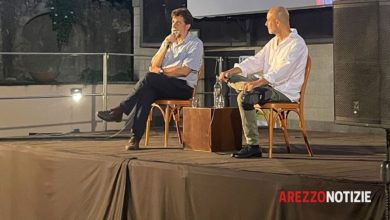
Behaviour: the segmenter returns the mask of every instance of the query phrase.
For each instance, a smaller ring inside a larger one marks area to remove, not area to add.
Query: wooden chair
[[[287,117],[291,111],[297,113],[299,120],[299,126],[304,138],[305,143],[309,156],[313,156],[313,152],[309,144],[307,136],[307,132],[305,127],[304,114],[304,100],[305,92],[308,80],[310,74],[311,64],[311,59],[308,55],[305,71],[304,81],[301,88],[300,93],[300,98],[298,102],[288,103],[267,103],[261,106],[259,105],[255,105],[255,109],[261,112],[265,118],[267,122],[269,131],[269,158],[272,158],[273,132],[274,125],[276,120],[278,119],[283,133],[286,145],[287,151],[290,154],[290,146],[288,138],[287,127]],[[269,111],[262,111],[267,110]]]
[[[180,144],[183,144],[182,135],[179,124],[180,118],[180,113],[183,107],[192,107],[192,100],[196,95],[197,84],[193,90],[192,98],[187,100],[182,100],[166,99],[156,100],[152,105],[147,121],[145,136],[145,146],[149,146],[150,136],[150,126],[153,116],[153,112],[154,108],[159,109],[163,117],[164,121],[164,147],[168,147],[169,128],[170,122],[173,117],[176,129]],[[199,81],[201,73],[201,69],[197,73],[197,82]]]

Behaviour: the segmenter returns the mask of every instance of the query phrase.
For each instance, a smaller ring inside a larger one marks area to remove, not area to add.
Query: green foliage
[[[68,42],[69,36],[72,30],[72,26],[76,23],[81,21],[83,14],[87,7],[87,1],[73,0],[48,0],[47,6],[50,10],[50,16],[52,20],[52,24],[53,30],[57,32],[57,42],[59,49]],[[108,0],[112,8],[127,8],[131,13],[132,0]],[[100,6],[105,0],[91,0],[93,4],[97,4]]]
[[[72,29],[72,25],[78,21],[79,13],[76,12],[79,10],[76,10],[79,5],[78,0],[49,0],[47,5],[50,10],[50,15],[52,22],[53,30],[57,32],[57,42],[59,49],[64,44],[68,43],[69,36]]]

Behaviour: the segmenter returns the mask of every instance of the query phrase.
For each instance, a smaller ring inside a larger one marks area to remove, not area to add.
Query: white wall
[[[102,121],[93,124],[99,119],[95,117],[96,111],[103,109],[102,100],[101,96],[94,97],[90,96],[86,96],[81,99],[79,103],[75,103],[71,97],[43,99],[18,99],[8,100],[0,99],[0,137],[19,136],[25,136],[31,133],[64,133],[79,129],[83,132],[98,131],[105,130]],[[20,97],[43,96],[69,96],[71,88],[82,88],[84,94],[92,94],[93,88],[97,94],[102,92],[101,86],[97,86],[73,85],[32,85],[30,86],[0,86],[0,97]],[[108,85],[108,93],[128,94],[133,85],[133,84],[126,85]],[[115,106],[126,96],[110,96],[108,99],[108,108]],[[108,130],[123,128],[124,122],[119,123],[108,123]]]

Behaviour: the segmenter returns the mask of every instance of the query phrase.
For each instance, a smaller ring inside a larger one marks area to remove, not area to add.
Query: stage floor
[[[151,146],[145,147],[142,139],[140,151],[127,151],[123,148],[127,141],[122,133],[122,138],[107,139],[102,137],[102,133],[95,134],[78,134],[73,136],[67,136],[62,139],[58,136],[51,140],[49,136],[38,136],[28,140],[11,140],[3,139],[0,143],[0,147],[10,148],[26,147],[36,152],[65,152],[71,154],[98,157],[114,157],[136,159],[146,161],[151,161],[196,166],[220,168],[267,173],[301,175],[329,179],[343,179],[364,182],[380,183],[379,171],[381,162],[385,159],[385,134],[364,134],[313,132],[309,132],[309,140],[314,152],[314,157],[308,156],[302,137],[298,131],[289,131],[291,146],[291,153],[287,154],[282,135],[280,131],[276,131],[274,139],[273,158],[268,160],[267,135],[267,130],[260,129],[263,158],[242,159],[230,158],[230,152],[221,152],[217,153],[186,150],[181,149],[175,132],[170,133],[169,147],[163,148],[163,133],[159,131],[151,131]]]
[[[385,134],[360,134],[309,132],[309,139],[315,155],[309,158],[299,131],[290,131],[291,153],[287,155],[280,131],[276,131],[273,158],[268,160],[267,148],[263,148],[263,158],[243,159],[230,158],[230,152],[214,153],[182,150],[175,133],[171,131],[168,149],[163,147],[163,132],[152,131],[151,146],[145,147],[141,141],[141,151],[125,151],[124,146],[128,140],[124,137],[108,139],[102,133],[88,134],[76,134],[57,137],[41,135],[28,139],[18,139],[4,138],[0,140],[0,219],[171,219],[273,219],[383,219],[385,207],[385,197],[384,186],[380,180],[380,166],[385,157]],[[281,192],[292,191],[351,191],[370,191],[372,195],[372,203],[281,203],[280,198]],[[267,130],[261,129],[261,146],[267,146]]]

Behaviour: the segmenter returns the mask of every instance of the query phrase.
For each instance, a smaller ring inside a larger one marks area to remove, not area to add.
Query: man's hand
[[[224,81],[227,82],[227,81],[230,77],[230,75],[226,70],[225,72],[221,72],[219,75],[219,79],[220,81]]]
[[[255,88],[265,85],[269,84],[269,82],[263,78],[261,78],[255,81],[245,83],[244,86],[243,90],[248,92],[253,90]]]
[[[258,87],[257,83],[255,82],[257,81],[252,81],[254,82],[248,82],[244,84],[244,86],[243,90],[246,92],[252,91],[254,88]]]
[[[157,52],[153,57],[151,61],[151,66],[156,67],[158,67],[162,65],[162,63],[170,44],[176,41],[176,37],[171,33],[165,38],[160,48]],[[152,72],[159,73],[155,71],[157,70],[154,68],[153,69],[149,68],[149,71]]]
[[[218,79],[219,77],[219,80],[227,82],[227,80],[233,76],[233,75],[241,73],[243,71],[238,67],[234,67],[226,71],[220,73]]]
[[[175,35],[173,30],[172,33],[167,36],[164,41],[165,44],[168,45],[176,41],[177,35],[176,33]]]
[[[159,67],[153,67],[149,66],[149,72],[156,73],[156,74],[160,74],[160,72],[161,68]]]

